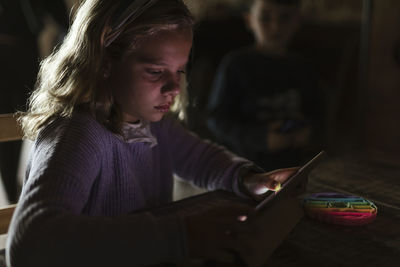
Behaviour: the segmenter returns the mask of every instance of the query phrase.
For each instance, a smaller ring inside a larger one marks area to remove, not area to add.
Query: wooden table
[[[378,214],[376,220],[370,224],[363,226],[340,226],[322,223],[306,217],[302,219],[279,247],[274,251],[265,267],[284,266],[364,266],[370,267],[374,266],[385,267],[400,266],[400,164],[395,163],[369,159],[362,155],[347,155],[338,157],[329,157],[327,161],[319,165],[310,175],[307,193],[328,192],[335,192],[356,195],[366,198],[374,202],[378,208]]]
[[[354,267],[362,266],[369,267],[400,267],[400,164],[376,160],[371,160],[359,155],[348,155],[337,157],[330,156],[311,173],[306,193],[327,192],[336,192],[361,196],[374,202],[378,208],[378,214],[376,220],[369,225],[348,227],[322,223],[303,216],[301,209],[293,199],[286,199],[275,205],[264,215],[271,217],[269,229],[277,229],[277,224],[282,231],[275,231],[265,239],[269,240],[262,249],[268,258],[264,267],[300,267],[304,266],[311,267],[349,266]],[[212,192],[180,201],[153,212],[160,214],[173,212],[177,210],[181,213],[194,211],[202,205],[228,205],[232,201],[238,201],[237,197],[226,192]],[[289,211],[282,214],[282,210]],[[203,267],[207,265],[198,264]]]

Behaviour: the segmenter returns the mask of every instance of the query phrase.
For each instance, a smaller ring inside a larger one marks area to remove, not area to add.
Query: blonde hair
[[[21,114],[20,121],[26,138],[34,139],[41,129],[57,117],[70,117],[78,109],[84,109],[90,111],[95,118],[113,132],[120,133],[122,121],[119,109],[113,100],[112,93],[106,90],[104,83],[104,77],[106,65],[106,59],[110,57],[117,60],[131,52],[145,38],[154,35],[163,30],[188,29],[192,32],[193,18],[182,0],[160,0],[143,12],[139,17],[124,24],[117,38],[106,47],[104,42],[112,31],[112,24],[116,17],[120,15],[117,10],[128,1],[106,0],[87,0],[82,2],[77,12],[70,30],[62,44],[51,55],[41,62],[40,70],[34,91],[29,100],[29,108],[27,112]],[[177,110],[183,108],[185,104],[186,92],[182,87],[182,92],[177,100],[175,106]]]

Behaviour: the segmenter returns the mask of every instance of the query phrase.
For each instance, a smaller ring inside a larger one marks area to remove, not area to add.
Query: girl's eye
[[[151,81],[155,82],[159,80],[159,78],[160,80],[163,74],[163,72],[162,70],[154,69],[146,69],[145,73],[147,77],[148,80]]]
[[[181,74],[186,74],[186,71],[184,70],[178,70],[178,73]]]
[[[157,70],[149,69],[145,71],[147,72],[147,73],[151,75],[158,76],[156,75],[161,75],[162,73],[162,71],[161,70]]]

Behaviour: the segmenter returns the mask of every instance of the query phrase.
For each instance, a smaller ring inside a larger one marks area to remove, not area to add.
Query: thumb
[[[267,179],[263,178],[265,179],[261,179],[253,181],[249,181],[247,185],[250,192],[256,195],[262,195],[269,191],[269,190],[276,191],[280,189],[280,183],[277,181],[273,179]]]
[[[293,167],[291,168],[281,169],[275,170],[269,173],[269,177],[273,178],[272,179],[281,183],[285,182],[288,178],[295,174],[300,168],[298,167]]]

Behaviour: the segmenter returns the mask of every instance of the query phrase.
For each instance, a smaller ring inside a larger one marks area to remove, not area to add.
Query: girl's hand
[[[253,207],[245,204],[232,203],[230,207],[217,208],[213,208],[186,216],[183,221],[186,227],[187,245],[189,257],[193,260],[200,259],[219,263],[228,264],[225,266],[257,266],[253,262],[257,253],[265,253],[260,249],[262,243],[267,241],[260,239],[260,233],[264,231],[262,224],[256,224],[247,218],[252,217]]]
[[[258,201],[263,199],[264,194],[271,190],[274,191],[278,191],[282,183],[283,183],[299,169],[299,167],[294,167],[292,168],[288,168],[275,170],[267,173],[253,173],[248,175],[243,178],[242,182],[245,189],[249,195]]]

